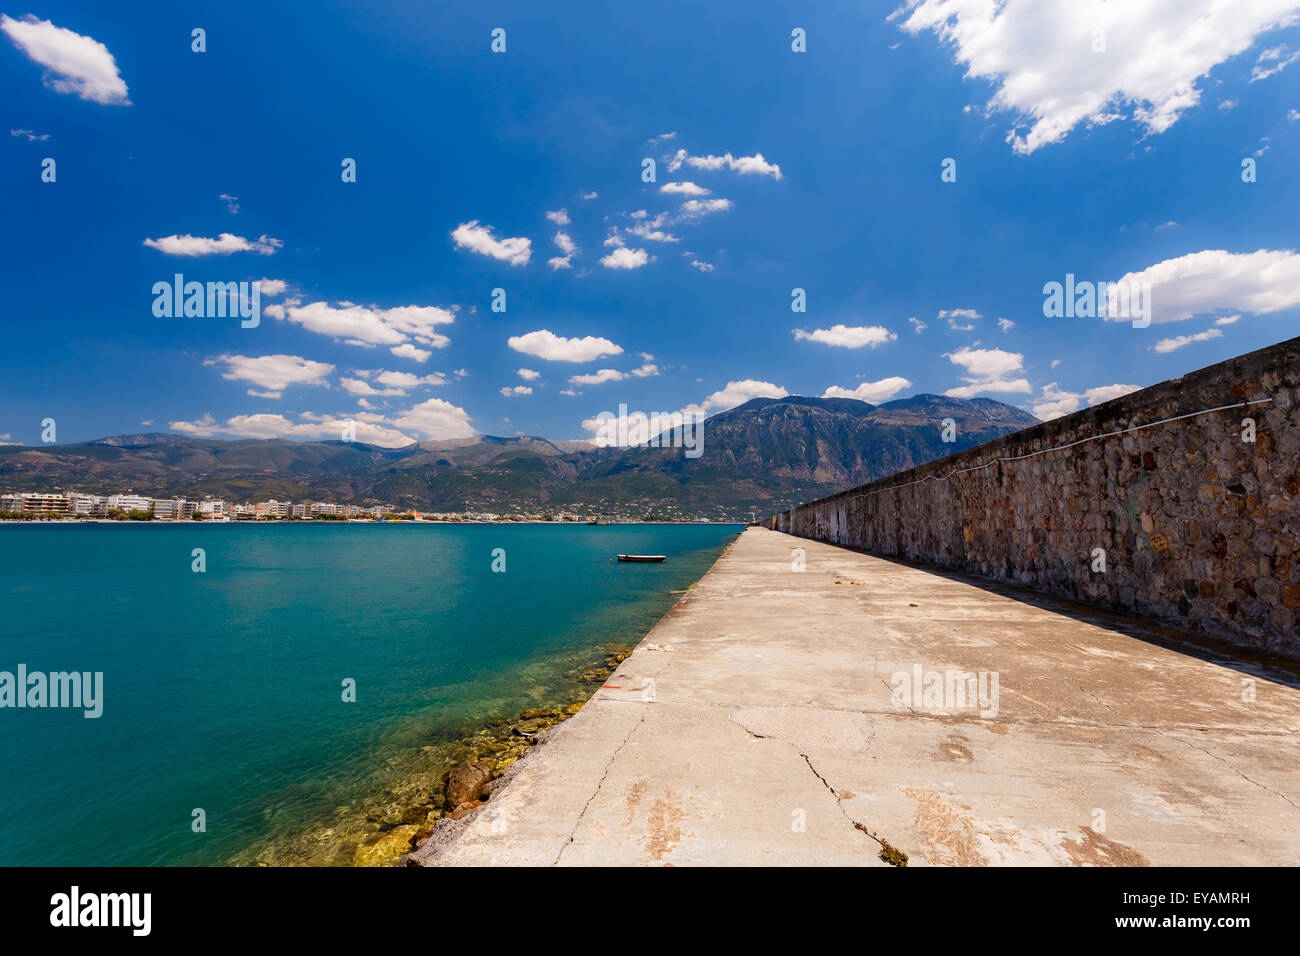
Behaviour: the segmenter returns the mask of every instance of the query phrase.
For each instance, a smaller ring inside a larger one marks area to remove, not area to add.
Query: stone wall
[[[775,516],[772,527],[793,534],[1017,584],[1300,656],[1300,337],[1018,432]]]

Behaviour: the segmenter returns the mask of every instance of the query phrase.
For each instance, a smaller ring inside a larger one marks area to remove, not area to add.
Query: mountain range
[[[598,447],[583,441],[556,441],[530,436],[487,436],[416,443],[396,449],[343,441],[302,442],[284,439],[208,439],[166,434],[122,435],[84,443],[43,446],[0,445],[0,489],[19,491],[75,490],[99,494],[129,491],[153,497],[212,495],[235,500],[321,500],[360,504],[385,503],[431,511],[535,512],[560,509],[643,518],[743,519],[753,511],[767,513],[900,471],[1038,423],[1030,413],[997,401],[923,394],[878,405],[845,398],[759,398],[710,417],[703,425],[703,454],[692,460],[680,448]],[[947,417],[956,423],[955,441],[944,443],[940,431]]]

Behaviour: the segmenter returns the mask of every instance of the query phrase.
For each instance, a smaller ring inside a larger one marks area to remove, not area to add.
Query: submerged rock
[[[484,802],[480,800],[474,800],[460,805],[449,815],[449,819],[458,820],[484,805]]]
[[[530,720],[540,718],[549,718],[557,716],[557,711],[552,708],[532,708],[523,711],[520,715],[521,719]]]
[[[457,808],[460,804],[477,800],[482,796],[484,786],[489,782],[493,775],[492,769],[488,764],[475,762],[457,764],[449,770],[446,791],[446,805],[450,808]]]
[[[395,828],[385,834],[376,842],[356,848],[353,863],[357,866],[376,866],[395,865],[403,854],[409,852],[417,839],[428,834],[428,830],[416,825],[408,825]]]

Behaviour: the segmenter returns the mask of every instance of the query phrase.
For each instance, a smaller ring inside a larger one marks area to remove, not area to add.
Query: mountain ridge
[[[0,489],[19,491],[75,490],[103,494],[129,490],[157,497],[214,495],[238,500],[313,499],[360,504],[384,503],[435,511],[529,511],[564,508],[639,517],[742,518],[752,512],[778,510],[909,468],[1037,423],[1031,414],[992,399],[959,399],[925,393],[876,405],[856,399],[803,397],[757,398],[706,419],[702,455],[686,459],[681,448],[611,447],[532,436],[477,436],[420,442],[394,448],[337,440],[305,442],[282,438],[199,438],[162,432],[122,434],[67,446],[0,446]],[[944,443],[940,433],[945,419],[953,419],[957,440]]]

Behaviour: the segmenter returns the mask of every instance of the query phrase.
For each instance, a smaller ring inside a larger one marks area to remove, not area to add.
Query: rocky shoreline
[[[569,669],[550,697],[555,703],[526,709],[511,717],[500,716],[440,743],[422,747],[411,768],[399,781],[358,802],[338,808],[335,825],[310,827],[288,839],[248,849],[230,861],[232,865],[273,866],[314,865],[337,866],[397,866],[416,848],[439,843],[484,804],[512,766],[553,733],[553,729],[578,711],[633,649],[628,644],[608,644],[598,662]]]

